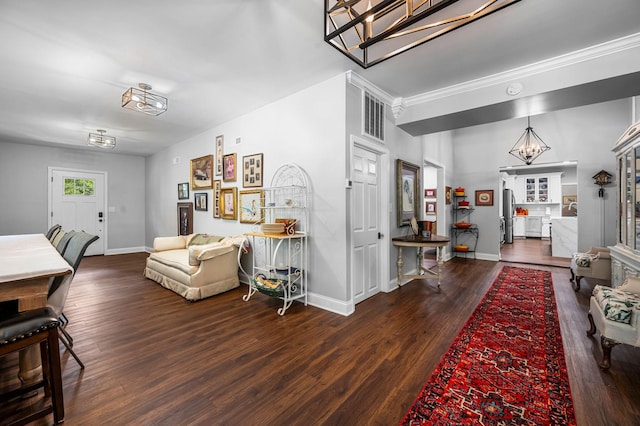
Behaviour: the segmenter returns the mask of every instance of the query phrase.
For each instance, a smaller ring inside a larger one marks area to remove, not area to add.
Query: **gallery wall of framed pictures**
[[[261,223],[264,219],[264,191],[260,188],[264,187],[264,153],[256,153],[242,156],[242,160],[239,164],[237,152],[225,153],[224,146],[224,135],[217,135],[213,145],[214,153],[191,159],[189,173],[189,182],[178,183],[178,200],[188,200],[193,192],[193,202],[179,202],[178,214],[179,232],[193,232],[194,221],[193,212],[209,211],[209,199],[211,199],[211,217],[217,219],[238,220],[242,223]],[[251,190],[239,190],[235,183],[240,179],[242,182],[241,188],[251,188]],[[196,213],[195,221],[201,220],[202,216]],[[211,189],[212,191],[202,192]]]

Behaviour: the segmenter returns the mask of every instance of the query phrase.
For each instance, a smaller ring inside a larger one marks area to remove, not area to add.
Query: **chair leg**
[[[58,329],[56,327],[50,331],[47,341],[49,351],[48,367],[50,371],[51,382],[50,384],[54,418],[56,424],[64,422],[64,408],[62,378],[59,347],[58,342],[59,338]]]
[[[59,335],[59,339],[74,358],[79,365],[80,365],[81,369],[85,369],[85,366],[79,358],[75,352],[65,339],[60,336]]]
[[[614,341],[603,336],[601,336],[601,344],[603,351],[603,360],[599,365],[601,369],[606,370],[610,368],[611,362],[611,349],[615,346],[619,344],[618,342]]]
[[[588,313],[588,317],[590,324],[590,329],[586,332],[588,336],[592,336],[595,334],[596,330],[596,326],[594,322],[593,317],[591,313]]]
[[[61,331],[60,338],[63,339],[63,338],[66,340],[67,344],[67,346],[72,347],[73,347],[73,339],[65,329],[64,327],[60,327],[60,333]]]

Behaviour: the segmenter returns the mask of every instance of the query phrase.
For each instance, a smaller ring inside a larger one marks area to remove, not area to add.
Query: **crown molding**
[[[387,105],[392,105],[395,98],[387,92],[381,89],[374,84],[369,81],[352,70],[346,71],[346,78],[348,83],[363,90],[366,90],[381,100]]]
[[[602,57],[640,47],[640,32],[631,35],[589,47],[566,54],[488,76],[417,95],[396,100],[395,102],[406,107],[428,102],[481,89],[499,84],[505,84],[513,81],[577,64]]]

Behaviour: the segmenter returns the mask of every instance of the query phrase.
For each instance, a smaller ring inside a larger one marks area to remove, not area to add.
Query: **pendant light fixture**
[[[88,144],[89,145],[101,148],[107,149],[111,149],[115,148],[116,144],[116,138],[112,136],[106,135],[106,130],[101,129],[97,129],[97,133],[89,133],[87,140]]]
[[[325,41],[334,47],[365,69],[419,45],[429,41],[520,1],[521,0],[325,0]]]
[[[131,87],[122,94],[122,107],[147,114],[156,116],[161,114],[167,110],[168,104],[168,99],[160,95],[149,92],[153,87],[145,83],[139,83],[138,88]]]
[[[530,124],[530,117],[527,117],[527,127],[524,132],[511,149],[509,153],[529,165],[543,153],[550,149],[534,131]]]

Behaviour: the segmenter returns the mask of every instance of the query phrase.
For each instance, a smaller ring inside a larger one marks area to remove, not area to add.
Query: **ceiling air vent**
[[[363,120],[364,124],[363,129],[363,133],[381,141],[384,141],[384,116],[385,106],[383,102],[369,93],[365,91],[364,96],[364,116]]]

